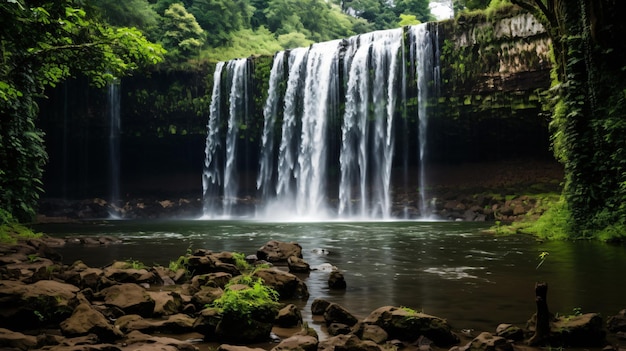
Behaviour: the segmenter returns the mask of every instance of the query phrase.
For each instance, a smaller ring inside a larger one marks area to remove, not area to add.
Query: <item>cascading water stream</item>
[[[209,119],[207,127],[207,136],[205,144],[205,155],[203,175],[202,179],[203,189],[203,208],[204,216],[212,216],[216,214],[218,210],[218,199],[222,182],[221,174],[222,162],[220,158],[222,147],[219,131],[219,127],[222,119],[221,112],[221,77],[225,62],[218,62],[215,68]]]
[[[438,90],[439,78],[438,52],[437,47],[436,26],[428,23],[410,27],[411,35],[414,39],[412,56],[414,57],[416,65],[417,86],[418,92],[418,126],[419,148],[418,152],[419,156],[419,189],[420,201],[419,206],[420,214],[422,219],[431,219],[433,216],[432,202],[428,201],[428,189],[426,176],[427,152],[428,110],[430,100],[436,96]]]
[[[296,215],[316,218],[327,216],[325,205],[326,187],[326,130],[329,108],[327,104],[331,96],[336,95],[339,89],[338,78],[338,46],[341,41],[337,40],[312,45],[307,55],[306,68],[306,79],[304,88],[302,124],[300,146],[298,156],[298,171],[296,177],[297,190],[296,197]]]
[[[278,86],[284,79],[284,60],[285,52],[281,51],[275,55],[272,68],[270,73],[268,95],[263,113],[264,117],[264,126],[262,138],[261,153],[259,164],[259,172],[257,178],[257,189],[261,191],[261,199],[265,204],[270,199],[270,195],[275,195],[270,193],[275,168],[274,149],[274,138],[275,126],[278,115],[278,111],[280,103]]]
[[[239,124],[247,122],[248,110],[248,63],[247,59],[238,59],[227,62],[227,72],[231,78],[230,94],[229,99],[229,116],[226,137],[226,161],[224,171],[224,184],[223,215],[227,217],[231,216],[233,208],[237,201],[238,181],[236,164],[238,153],[237,147],[238,141]]]
[[[390,194],[390,179],[393,154],[393,122],[397,92],[398,56],[402,42],[402,28],[368,33],[352,39],[351,46],[357,48],[347,66],[348,78],[346,93],[346,106],[342,131],[343,142],[340,159],[342,173],[339,193],[339,216],[356,216],[360,217],[389,218],[391,205]],[[352,207],[352,190],[355,186],[359,188],[360,204],[357,212]]]
[[[109,165],[110,175],[109,203],[115,207],[119,206],[120,194],[120,131],[121,126],[120,111],[121,107],[120,102],[121,95],[120,82],[116,80],[108,84],[109,125]],[[111,217],[116,217],[118,213],[111,213]]]
[[[308,48],[298,48],[290,51],[288,61],[288,72],[287,85],[284,100],[284,108],[281,139],[279,148],[276,193],[276,200],[274,205],[279,205],[284,208],[289,208],[293,209],[295,205],[295,195],[293,190],[295,187],[296,170],[298,150],[298,122],[301,118],[300,109],[302,94],[302,85],[304,73],[304,66],[308,52]]]

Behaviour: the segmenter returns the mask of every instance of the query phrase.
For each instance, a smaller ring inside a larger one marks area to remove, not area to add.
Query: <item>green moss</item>
[[[540,238],[555,240],[560,240],[567,239],[570,226],[570,213],[565,202],[561,197],[558,201],[550,203],[550,200],[546,200],[545,206],[549,207],[547,211],[536,221],[527,223],[519,230],[522,232],[532,234]]]
[[[39,238],[44,235],[41,233],[35,233],[29,228],[17,222],[17,220],[8,212],[4,210],[0,209],[0,243],[10,244],[14,244],[19,240],[25,240],[35,238]]]

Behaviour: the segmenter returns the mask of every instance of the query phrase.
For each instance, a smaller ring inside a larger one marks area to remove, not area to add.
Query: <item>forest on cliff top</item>
[[[490,0],[377,0],[158,0],[132,0],[121,2],[113,0],[96,0],[88,3],[94,11],[102,15],[104,20],[114,26],[135,27],[141,30],[149,40],[161,44],[167,51],[165,64],[177,66],[184,64],[196,65],[206,62],[214,62],[255,55],[271,55],[284,49],[307,46],[313,43],[348,37],[358,34],[426,22],[438,19],[431,11],[432,6],[442,7],[451,15],[453,10],[461,11],[488,7]]]

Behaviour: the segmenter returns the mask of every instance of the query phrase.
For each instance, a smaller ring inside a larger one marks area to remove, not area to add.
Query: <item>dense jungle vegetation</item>
[[[434,19],[427,0],[132,0],[127,1],[101,0],[88,1],[80,0],[0,0],[0,47],[2,60],[0,67],[0,212],[3,224],[15,221],[29,222],[34,216],[41,187],[41,177],[47,157],[41,130],[37,126],[37,101],[47,88],[71,77],[87,76],[95,86],[103,86],[116,77],[158,70],[194,70],[217,61],[253,55],[271,55],[277,51],[376,30],[414,24]],[[564,164],[566,173],[562,201],[529,230],[546,237],[611,239],[623,237],[626,233],[626,132],[625,42],[621,39],[626,32],[616,10],[617,0],[453,0],[456,15],[492,11],[500,6],[517,5],[534,14],[548,31],[553,43],[553,85],[548,107],[553,113],[551,124],[553,151],[558,160]]]

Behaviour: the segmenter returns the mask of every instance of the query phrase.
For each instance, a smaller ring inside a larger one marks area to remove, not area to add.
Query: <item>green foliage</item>
[[[188,270],[188,266],[189,258],[192,252],[191,247],[190,247],[186,250],[186,254],[184,255],[179,256],[177,260],[173,261],[170,261],[168,267],[170,271],[175,272],[179,270],[179,269],[183,269]]]
[[[123,268],[132,269],[136,269],[138,270],[147,268],[145,267],[147,266],[143,263],[137,260],[131,258],[125,261],[125,267]]]
[[[278,42],[281,47],[285,49],[289,49],[301,47],[307,47],[314,43],[313,41],[306,38],[305,34],[298,32],[294,32],[290,33],[284,34],[278,36]]]
[[[30,221],[33,217],[42,187],[41,179],[47,156],[44,146],[43,134],[36,126],[35,121],[38,111],[35,99],[47,86],[54,86],[66,78],[80,74],[88,77],[95,86],[102,87],[116,76],[127,74],[145,65],[160,62],[164,51],[160,46],[149,42],[136,28],[115,28],[108,26],[70,0],[54,1],[44,1],[27,5],[25,1],[16,0],[1,3],[0,8],[0,19],[2,26],[0,33],[0,45],[2,52],[0,70],[0,187],[0,207],[11,213],[20,221]]]
[[[194,15],[188,12],[183,5],[179,3],[174,3],[164,12],[163,29],[164,32],[162,40],[165,46],[170,51],[169,56],[176,61],[181,60],[181,55],[186,55],[197,52],[203,45],[205,39],[203,30],[198,23]]]
[[[247,262],[245,258],[245,254],[236,252],[233,252],[232,254],[235,261],[235,264],[238,269],[243,272],[244,271],[248,271],[251,269],[251,265]]]
[[[128,0],[124,1],[110,0],[94,0],[89,2],[101,12],[108,23],[114,26],[121,27],[134,27],[140,29],[148,35],[156,31],[160,17],[159,15],[147,0]],[[156,39],[154,36],[150,39]]]
[[[235,58],[248,57],[254,55],[272,55],[276,52],[283,49],[271,32],[264,27],[261,27],[256,30],[245,29],[231,34],[231,45],[214,49],[203,50],[199,57],[210,62],[215,62],[229,60]]]
[[[522,229],[523,232],[533,234],[541,238],[556,240],[561,240],[569,238],[570,226],[570,212],[565,201],[562,199],[554,204],[536,221],[530,224],[531,225]]]
[[[399,26],[407,26],[420,24],[421,22],[417,19],[415,15],[400,14],[400,20],[398,23]]]
[[[19,224],[17,220],[6,210],[0,209],[0,243],[15,244],[18,240],[23,239],[40,238],[43,234],[34,232],[29,228],[23,225]]]
[[[264,316],[271,315],[275,315],[278,309],[278,293],[273,289],[263,284],[263,281],[259,278],[254,278],[248,275],[244,275],[232,280],[225,288],[223,295],[212,303],[212,307],[218,308],[222,314],[227,314],[237,316],[240,320],[249,322],[256,316],[260,315]],[[248,287],[242,289],[239,285],[245,285]],[[236,289],[231,288],[237,285]]]
[[[215,47],[229,45],[231,38],[231,33],[238,31],[245,28],[249,28],[250,18],[252,16],[253,8],[246,0],[194,0],[192,5],[189,8],[189,12],[194,15],[198,22],[199,26],[206,30],[207,34],[207,42],[210,46]]]

